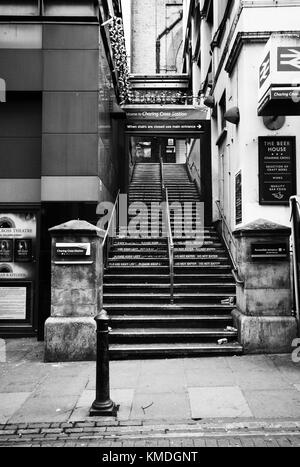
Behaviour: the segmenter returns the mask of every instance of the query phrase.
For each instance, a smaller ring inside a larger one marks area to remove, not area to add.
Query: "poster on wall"
[[[0,320],[25,320],[27,312],[27,294],[28,290],[27,287],[15,286],[10,287],[6,286],[0,286]]]
[[[236,223],[237,225],[242,223],[242,175],[241,170],[240,172],[236,174],[235,181],[235,211]]]
[[[37,230],[37,218],[35,213],[31,212],[0,213],[0,284],[2,280],[35,280],[35,265],[34,261],[35,257]]]
[[[259,200],[261,205],[288,205],[290,197],[296,194],[296,142],[295,137],[259,137]]]

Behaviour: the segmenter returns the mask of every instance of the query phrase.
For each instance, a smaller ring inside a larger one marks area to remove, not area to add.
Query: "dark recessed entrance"
[[[186,166],[190,179],[196,183],[199,193],[199,200],[205,204],[205,222],[209,225],[212,221],[212,181],[211,158],[211,130],[210,121],[197,119],[197,111],[193,108],[191,112],[182,110],[158,112],[138,111],[129,113],[126,125],[127,166],[128,170],[126,177],[126,188],[128,192],[136,164],[143,163],[159,163],[161,158],[164,164],[181,164]],[[157,119],[153,121],[153,114],[157,115]],[[182,118],[186,111],[186,121]],[[162,115],[169,116],[163,119]],[[137,116],[135,121],[133,115]]]

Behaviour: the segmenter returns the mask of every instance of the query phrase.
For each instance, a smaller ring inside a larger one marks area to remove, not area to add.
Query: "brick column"
[[[96,324],[94,318],[102,309],[103,270],[102,251],[102,238],[106,232],[86,222],[77,220],[68,222],[50,229],[52,240],[51,281],[51,317],[45,322],[45,358],[46,362],[69,361],[83,361],[94,360],[96,356]]]
[[[236,239],[238,268],[240,276],[244,281],[244,285],[237,285],[237,308],[233,313],[235,324],[239,331],[240,342],[244,347],[246,353],[282,353],[291,351],[291,344],[297,333],[297,325],[296,320],[292,315],[289,239],[291,232],[289,228],[263,220],[259,220],[238,229],[233,233]]]

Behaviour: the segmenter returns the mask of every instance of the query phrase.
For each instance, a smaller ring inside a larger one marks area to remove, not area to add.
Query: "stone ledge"
[[[279,235],[286,236],[291,236],[291,230],[289,227],[271,222],[271,221],[263,219],[259,219],[244,226],[238,228],[232,233],[236,237],[248,237],[259,236],[259,237]]]
[[[238,330],[240,343],[244,348],[244,352],[250,354],[267,354],[290,353],[292,352],[292,342],[297,336],[297,320],[293,317],[257,316],[246,316],[237,309],[235,309],[232,313],[235,325]]]
[[[64,362],[87,361],[94,361],[96,358],[96,321],[92,318],[56,318],[52,317],[47,320],[45,324],[45,362]]]

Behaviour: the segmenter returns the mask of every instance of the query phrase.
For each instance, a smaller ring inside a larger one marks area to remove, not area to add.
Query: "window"
[[[222,96],[219,103],[220,116],[221,130],[221,131],[225,129],[226,127],[225,112],[226,114],[226,91],[225,91]]]

